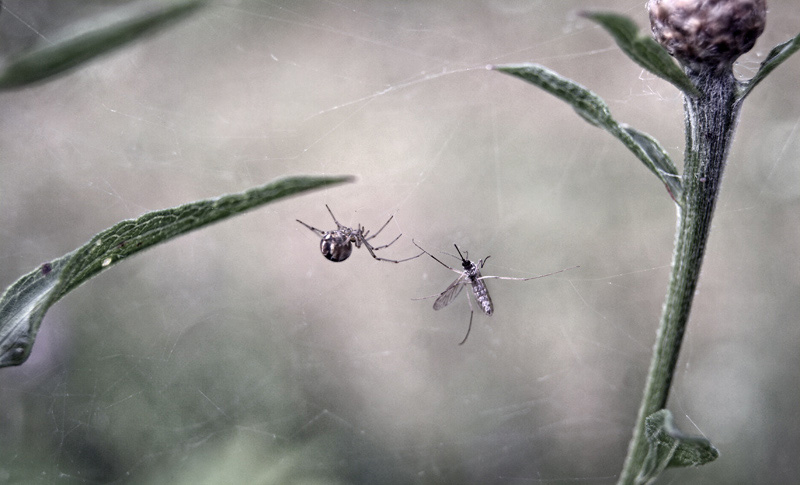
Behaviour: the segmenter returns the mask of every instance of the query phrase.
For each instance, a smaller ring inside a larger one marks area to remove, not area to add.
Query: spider
[[[376,237],[389,223],[393,219],[392,215],[377,232],[370,236],[368,231],[359,224],[356,229],[342,225],[335,217],[326,203],[327,209],[337,226],[336,230],[328,231],[323,231],[307,224],[297,219],[299,223],[321,236],[320,249],[324,257],[333,262],[342,262],[350,257],[353,244],[357,249],[363,244],[375,260],[398,263],[414,259],[422,255],[423,253],[401,260],[395,260],[378,257],[374,252],[390,246],[400,238],[401,234],[387,244],[376,247],[371,245],[369,241]]]
[[[413,244],[440,264],[454,272],[459,273],[458,277],[442,292],[438,294],[414,299],[419,300],[437,297],[433,306],[434,310],[442,309],[451,303],[460,293],[465,286],[470,285],[473,291],[474,296],[484,314],[492,316],[494,308],[488,290],[483,280],[492,279],[523,281],[532,280],[556,274],[579,267],[576,266],[529,278],[521,278],[497,276],[482,276],[480,272],[490,256],[480,260],[477,264],[470,260],[460,252],[459,248],[454,244],[462,265],[462,270],[452,268],[419,246],[416,242],[412,240]],[[467,333],[459,345],[463,345],[466,341],[471,330],[474,312],[472,308],[471,299],[467,296],[471,312],[469,324]]]

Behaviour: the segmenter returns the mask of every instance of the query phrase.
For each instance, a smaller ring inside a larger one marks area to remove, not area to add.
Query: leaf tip
[[[358,180],[358,176],[352,175],[347,174],[345,175],[332,176],[328,178],[330,184],[350,183],[354,183]]]

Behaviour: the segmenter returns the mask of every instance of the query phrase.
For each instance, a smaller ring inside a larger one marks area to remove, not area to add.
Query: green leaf
[[[539,87],[570,104],[579,115],[591,124],[604,129],[617,138],[664,183],[673,200],[680,201],[682,190],[681,180],[674,165],[666,152],[654,138],[627,125],[618,123],[611,114],[608,106],[599,96],[577,83],[539,65],[527,64],[492,66],[491,68],[520,78]]]
[[[639,65],[661,78],[669,82],[688,95],[699,96],[699,92],[689,78],[674,60],[668,52],[649,35],[640,35],[638,26],[630,18],[610,12],[582,12],[583,16],[600,24],[615,40],[617,44],[626,55]]]
[[[681,177],[678,173],[677,169],[666,151],[653,137],[626,124],[620,125],[645,152],[653,163],[657,172],[661,179],[665,184],[671,196],[676,200],[681,195],[682,187]]]
[[[9,287],[0,298],[0,367],[19,365],[27,359],[46,310],[67,293],[92,277],[135,253],[185,233],[276,200],[306,191],[354,180],[348,176],[324,177],[296,176],[277,180],[243,192],[193,202],[172,208],[149,212],[136,219],[122,221],[96,235],[86,244],[59,258],[44,264],[21,278]]]
[[[699,466],[715,460],[719,455],[718,450],[706,439],[702,437],[685,435],[675,426],[671,412],[666,409],[662,409],[647,417],[645,423],[645,431],[649,446],[648,453],[636,482],[642,484],[651,483],[668,467],[682,467]]]
[[[18,88],[48,79],[119,47],[141,38],[195,11],[204,4],[207,0],[184,0],[177,2],[168,2],[154,11],[151,7],[145,10],[138,6],[136,10],[124,12],[124,20],[75,35],[23,53],[5,64],[0,70],[0,90]]]
[[[737,101],[741,101],[751,92],[753,88],[765,78],[769,74],[793,54],[800,49],[800,33],[797,36],[790,40],[773,48],[762,63],[758,71],[754,77],[747,81],[741,83],[742,87],[741,91],[737,95]]]

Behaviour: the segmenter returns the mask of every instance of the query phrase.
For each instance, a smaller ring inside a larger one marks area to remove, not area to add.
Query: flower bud
[[[711,69],[717,71],[730,67],[738,57],[752,48],[764,29],[766,18],[766,0],[648,0],[648,8],[652,31],[655,39],[672,55],[684,65],[694,70]]]

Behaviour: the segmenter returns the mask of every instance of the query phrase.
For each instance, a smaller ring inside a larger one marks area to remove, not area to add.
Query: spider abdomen
[[[334,232],[325,234],[320,241],[320,249],[325,258],[334,262],[341,262],[349,258],[352,252],[352,244],[350,238]]]

